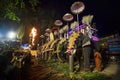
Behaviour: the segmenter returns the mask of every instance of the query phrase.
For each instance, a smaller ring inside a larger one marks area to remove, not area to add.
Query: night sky
[[[120,0],[40,0],[40,4],[37,6],[43,8],[50,11],[51,10],[55,10],[57,12],[58,16],[56,16],[56,19],[59,19],[63,21],[62,18],[65,15],[63,14],[70,13],[72,14],[72,12],[70,10],[71,5],[75,2],[77,1],[81,1],[85,4],[85,8],[83,12],[79,14],[79,19],[80,21],[82,17],[90,14],[93,15],[94,15],[94,17],[92,23],[96,23],[96,27],[98,30],[98,35],[99,37],[103,37],[109,35],[117,33],[120,33],[120,19],[119,21],[120,17]],[[74,20],[76,20],[76,15],[73,14],[74,17]],[[10,29],[10,26],[15,26],[16,24],[14,25],[8,25]],[[4,32],[3,29],[2,31]]]
[[[57,19],[62,19],[63,15],[67,13],[71,13],[70,8],[72,4],[76,1],[80,1],[84,2],[85,6],[85,10],[80,14],[79,15],[80,21],[82,17],[86,15],[90,15],[88,14],[94,15],[94,18],[92,22],[94,23],[95,21],[96,25],[96,26],[98,30],[98,35],[101,37],[117,33],[120,33],[120,27],[119,22],[120,24],[119,20],[120,22],[119,18],[120,20],[120,1],[118,0],[40,0],[44,6],[45,7],[48,9],[52,9],[56,10],[59,15],[59,18]],[[73,13],[74,17],[77,17],[74,15]],[[76,21],[76,18],[75,19]]]

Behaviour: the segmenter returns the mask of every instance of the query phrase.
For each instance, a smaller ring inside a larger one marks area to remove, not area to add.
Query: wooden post
[[[73,54],[72,54],[70,55],[69,56],[69,68],[70,72],[73,72],[73,65],[74,61],[73,58]]]

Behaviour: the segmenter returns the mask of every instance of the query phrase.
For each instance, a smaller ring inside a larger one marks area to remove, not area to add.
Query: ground
[[[54,68],[48,67],[46,65],[39,63],[37,59],[33,57],[32,60],[32,61],[31,65],[30,65],[24,69],[22,73],[22,77],[21,80],[71,80],[71,78],[67,76],[66,76],[62,73],[56,72],[52,69]],[[84,75],[82,74],[79,75],[79,74],[76,75],[80,77],[80,78],[79,79],[77,78],[73,80],[106,80],[107,79],[100,78],[96,79],[98,78],[94,79],[96,78],[88,79],[84,79],[79,76],[81,75],[82,76],[87,76],[87,78],[89,74],[90,78],[94,76],[99,77],[100,77],[102,76],[98,74],[102,74],[108,77],[107,80],[120,80],[120,67],[119,69],[120,65],[115,63],[112,63],[108,65],[102,72],[96,73],[88,73]],[[52,63],[51,64],[52,66]]]
[[[120,80],[120,65],[115,63],[112,63],[108,65],[101,73],[102,73],[112,78],[110,79],[112,80]]]
[[[47,67],[42,64],[41,64],[37,62],[39,61],[34,58],[32,58],[32,62],[30,66],[26,67],[27,68],[23,70],[22,75],[22,80],[70,80],[70,78],[64,76],[63,74],[54,72],[53,71],[50,67]]]

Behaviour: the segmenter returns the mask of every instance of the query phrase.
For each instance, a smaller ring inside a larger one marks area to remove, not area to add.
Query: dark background
[[[59,16],[59,17],[57,18],[62,19],[63,15],[67,13],[71,13],[70,8],[72,4],[76,1],[80,1],[84,2],[85,6],[85,10],[80,14],[79,15],[79,16],[80,21],[82,17],[86,15],[90,15],[88,14],[94,15],[93,21],[92,22],[96,23],[96,26],[98,30],[98,35],[101,37],[117,33],[120,33],[120,27],[119,22],[120,24],[119,20],[120,22],[119,18],[120,20],[120,1],[118,0],[41,0],[42,3],[44,7],[48,8],[49,9],[54,9],[58,12]],[[75,18],[76,21],[76,16],[73,14]]]
[[[51,11],[49,10],[54,10],[56,12],[57,16],[55,14],[55,18],[58,19],[62,20],[63,21],[62,19],[63,15],[67,13],[71,13],[72,15],[72,12],[70,10],[71,5],[75,2],[77,1],[81,1],[85,4],[85,8],[83,12],[79,14],[79,20],[81,20],[83,16],[91,14],[91,15],[95,15],[94,16],[92,23],[96,23],[96,28],[98,29],[98,33],[97,31],[99,37],[102,37],[117,33],[120,33],[120,19],[119,21],[120,17],[120,0],[40,0],[40,5],[39,3],[37,7],[45,9]],[[8,32],[5,30],[13,30],[14,32],[15,27],[13,26],[17,26],[17,23],[16,22],[12,22],[8,20],[4,20],[4,18],[1,23],[0,21],[0,33],[6,34],[4,33]],[[73,14],[74,18],[75,21],[76,19],[76,15]],[[26,1],[28,0],[24,0]]]

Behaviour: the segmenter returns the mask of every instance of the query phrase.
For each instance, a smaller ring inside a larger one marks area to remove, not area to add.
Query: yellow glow
[[[30,35],[32,39],[32,45],[35,45],[35,38],[37,35],[37,29],[34,27],[33,27],[31,32]]]

